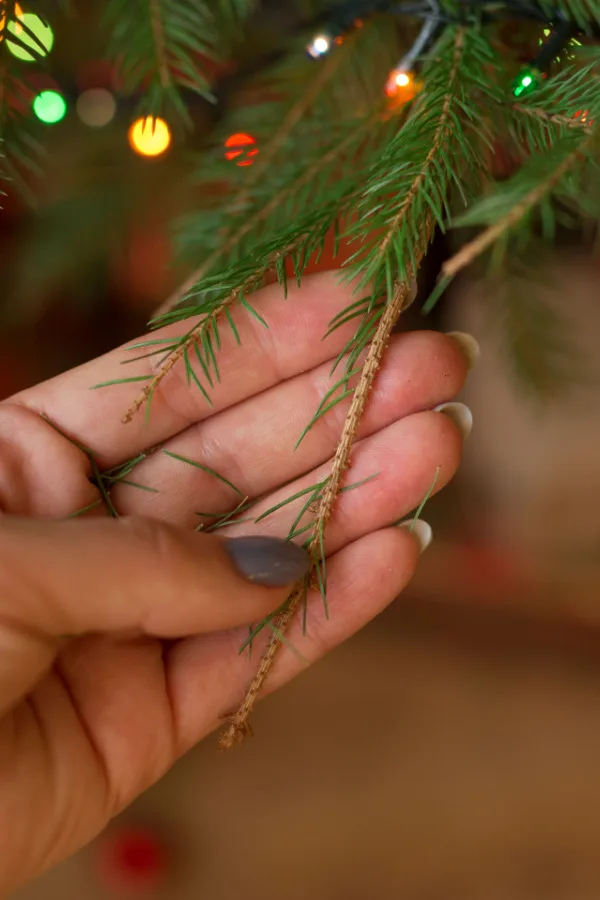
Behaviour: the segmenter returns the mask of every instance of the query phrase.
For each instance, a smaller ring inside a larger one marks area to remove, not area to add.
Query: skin
[[[156,443],[217,470],[265,509],[327,474],[348,405],[342,402],[322,419],[293,454],[291,448],[331,382],[330,363],[352,334],[353,322],[318,342],[332,317],[352,300],[349,288],[327,273],[305,279],[299,295],[282,302],[278,286],[266,287],[256,299],[269,330],[243,311],[234,313],[242,347],[224,327],[220,364],[222,379],[212,393],[212,409],[177,367],[156,391],[149,425],[142,414],[127,426],[119,422],[139,386],[122,385],[90,392],[90,386],[120,376],[128,351],[122,348],[0,403],[0,635],[0,893],[6,893],[75,852],[235,709],[254,673],[257,657],[269,636],[258,637],[252,659],[238,652],[250,625],[283,602],[290,589],[252,584],[236,571],[224,550],[223,537],[254,533],[284,536],[299,507],[292,504],[259,524],[242,523],[212,535],[194,534],[198,510],[234,509],[240,498],[214,476],[155,452],[130,477],[160,490],[158,495],[119,484],[111,495],[123,519],[110,519],[101,505],[81,518],[59,519],[98,500],[87,457],[39,416],[44,412],[63,433],[93,449],[101,468],[115,466]],[[318,593],[309,596],[307,634],[296,621],[287,636],[310,663],[363,627],[400,593],[413,575],[420,554],[416,539],[406,530],[390,526],[417,506],[440,466],[436,490],[447,484],[460,462],[461,436],[450,418],[431,409],[453,398],[463,385],[467,366],[455,341],[438,333],[418,332],[393,337],[359,434],[347,483],[378,475],[359,489],[342,494],[326,536],[329,621]],[[283,647],[268,680],[267,691],[279,688],[307,665]],[[153,359],[133,363],[127,375],[149,372]]]

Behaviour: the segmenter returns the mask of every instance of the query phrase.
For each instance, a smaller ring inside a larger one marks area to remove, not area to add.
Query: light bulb
[[[328,53],[331,48],[333,41],[329,35],[324,33],[317,35],[307,47],[307,53],[313,58],[318,58]]]
[[[409,73],[401,69],[394,69],[390,74],[387,81],[385,90],[387,95],[391,97],[400,96],[405,92],[405,89],[411,87],[413,83],[413,79]]]

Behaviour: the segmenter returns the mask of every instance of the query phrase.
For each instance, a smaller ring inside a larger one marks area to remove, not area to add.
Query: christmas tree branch
[[[374,297],[386,292],[388,297],[371,340],[357,386],[354,391],[333,461],[331,474],[319,493],[315,519],[307,545],[313,559],[313,574],[317,574],[321,594],[325,594],[324,534],[334,509],[350,459],[360,421],[366,407],[374,379],[380,367],[392,331],[409,298],[409,281],[417,270],[436,223],[443,221],[446,193],[450,179],[448,168],[451,153],[458,154],[465,145],[457,133],[460,126],[458,114],[470,110],[464,97],[467,87],[459,77],[465,64],[473,70],[488,53],[487,45],[475,38],[465,59],[465,29],[456,27],[441,45],[447,63],[432,70],[429,85],[425,79],[424,95],[407,127],[397,134],[380,162],[375,164],[363,192],[364,203],[358,207],[362,216],[357,231],[376,228],[371,212],[383,210],[386,226],[379,235],[374,253],[365,257],[361,250],[353,274],[361,274],[364,282],[375,279]],[[220,747],[226,750],[251,733],[249,717],[269,674],[284,635],[308,587],[308,579],[295,587],[275,622],[276,629],[242,703],[220,738]],[[411,162],[400,167],[411,175],[410,181],[399,178],[393,167],[394,151],[401,146]],[[353,367],[364,338],[365,330],[362,325],[346,349]],[[374,313],[370,302],[363,313],[363,325]],[[394,266],[397,274],[394,285],[389,284]],[[390,204],[385,188],[395,191]],[[342,314],[354,315],[355,304]],[[398,244],[399,232],[404,239]],[[389,201],[382,204],[382,196]]]
[[[586,149],[590,143],[591,139],[579,143],[561,159],[559,163],[539,181],[507,212],[466,245],[452,257],[444,262],[440,277],[446,281],[454,278],[459,271],[471,263],[487,249],[517,225],[553,191],[561,181],[577,164],[586,161]],[[467,225],[467,216],[458,222]]]
[[[346,44],[330,57],[314,79],[308,82],[307,89],[292,105],[266,147],[258,157],[242,191],[234,196],[230,205],[223,210],[223,217],[231,219],[235,208],[243,208],[252,194],[252,189],[259,181],[298,123],[302,121],[325,87],[334,77],[350,51],[354,40],[349,40]],[[218,245],[202,262],[178,287],[156,311],[155,317],[162,316],[180,302],[188,293],[223,257],[227,256],[254,227],[259,222],[264,220],[276,207],[278,199],[275,195],[255,217],[250,216],[236,231],[236,219],[220,231]],[[294,190],[293,186],[289,186],[289,194]],[[288,189],[284,188],[282,193],[288,194]]]
[[[145,404],[149,403],[157,387],[180,360],[185,359],[188,376],[191,368],[186,354],[200,343],[204,344],[208,359],[204,362],[198,350],[196,354],[207,378],[211,378],[208,372],[211,362],[219,381],[218,368],[212,344],[212,334],[218,335],[218,321],[225,314],[238,342],[239,338],[232,320],[228,314],[231,306],[238,301],[243,301],[244,294],[255,289],[270,270],[279,267],[280,263],[301,244],[306,235],[302,231],[282,248],[277,249],[256,267],[218,302],[204,313],[202,319],[188,332],[167,350],[167,356],[159,366],[155,374],[148,382],[136,400],[127,411],[122,420],[124,424],[129,423]],[[198,378],[193,378],[197,386],[201,386]],[[246,304],[249,310],[260,318],[254,310]]]
[[[536,118],[550,125],[555,125],[568,128],[574,128],[589,127],[589,119],[585,116],[581,116],[575,118],[564,115],[550,113],[543,109],[525,106],[521,104],[513,104],[513,109],[520,114]]]
[[[323,535],[331,517],[346,472],[349,467],[351,455],[360,422],[368,401],[374,380],[378,372],[393,329],[401,313],[415,297],[405,282],[397,285],[392,301],[386,306],[369,349],[343,428],[334,458],[331,473],[322,491],[308,549],[314,560],[322,555]],[[276,620],[275,629],[256,674],[250,685],[243,701],[220,738],[219,745],[222,750],[230,748],[252,733],[249,718],[270,671],[289,625],[306,590],[307,580],[295,587],[287,602],[285,609]]]
[[[431,147],[426,156],[421,169],[410,188],[398,211],[393,218],[375,259],[378,264],[384,257],[393,238],[421,188],[439,151],[445,142],[446,132],[449,126],[449,115],[451,108],[462,57],[465,33],[464,29],[457,29],[455,37],[453,59],[448,82],[448,87],[437,126],[434,133]]]
[[[154,39],[155,53],[160,83],[163,89],[168,89],[171,85],[171,78],[167,61],[166,46],[166,42],[160,6],[160,0],[149,0],[150,4],[150,13],[152,32]]]

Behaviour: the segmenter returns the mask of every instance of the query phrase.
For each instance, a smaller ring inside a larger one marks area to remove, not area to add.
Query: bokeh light
[[[390,74],[386,83],[385,92],[390,97],[395,97],[400,95],[413,85],[413,80],[409,72],[399,69],[394,69]],[[410,99],[407,95],[406,99]]]
[[[229,136],[225,142],[225,158],[228,160],[236,160],[236,165],[242,167],[248,166],[252,164],[255,157],[259,152],[255,139],[250,135],[246,133],[236,133]]]
[[[27,62],[32,62],[47,55],[52,48],[54,41],[54,34],[50,26],[44,23],[40,17],[32,13],[22,13],[17,21],[8,22],[7,33],[11,33],[18,37],[21,43],[20,45],[6,38],[6,46],[13,56]],[[36,37],[39,43],[23,28],[21,22]],[[30,52],[26,47],[32,48]],[[21,46],[22,43],[27,47]]]
[[[55,91],[47,90],[38,94],[33,101],[33,110],[38,119],[46,124],[55,124],[63,119],[67,110],[67,105],[61,94]]]
[[[166,151],[171,142],[171,132],[166,122],[158,117],[147,116],[136,120],[129,129],[129,143],[133,150],[140,155],[151,157],[159,156]]]
[[[102,127],[109,123],[114,117],[116,112],[116,102],[112,93],[104,88],[92,88],[81,93],[76,102],[76,111],[81,121],[85,124],[91,127]]]

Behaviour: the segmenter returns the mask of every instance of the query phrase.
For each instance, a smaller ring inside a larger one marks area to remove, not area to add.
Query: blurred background
[[[188,900],[302,900],[583,900],[600,897],[600,437],[598,362],[600,262],[584,229],[560,236],[551,258],[539,251],[539,281],[463,279],[427,320],[414,308],[401,327],[472,331],[481,344],[481,358],[462,396],[474,413],[474,426],[457,479],[425,509],[435,537],[409,590],[361,634],[259,708],[255,721],[256,738],[235,752],[220,756],[211,737],[182,761],[84,852],[16,895],[19,900],[103,899],[131,895]],[[50,168],[34,210],[10,191],[0,215],[0,253],[3,289],[0,343],[0,397],[4,397],[143,333],[147,319],[180,281],[183,269],[170,252],[170,224],[187,208],[185,153],[146,158],[127,143],[127,109],[97,128],[73,111],[82,93],[95,90],[96,113],[114,89],[114,69],[94,56],[93,7],[89,26],[67,23],[53,50],[53,65],[38,89],[59,84],[72,112],[44,135]],[[550,364],[530,335],[532,321],[568,340],[559,366]],[[447,238],[435,240],[419,279],[424,300],[448,251]],[[345,256],[325,254],[318,269],[335,267]],[[119,165],[119,191],[107,190]]]

